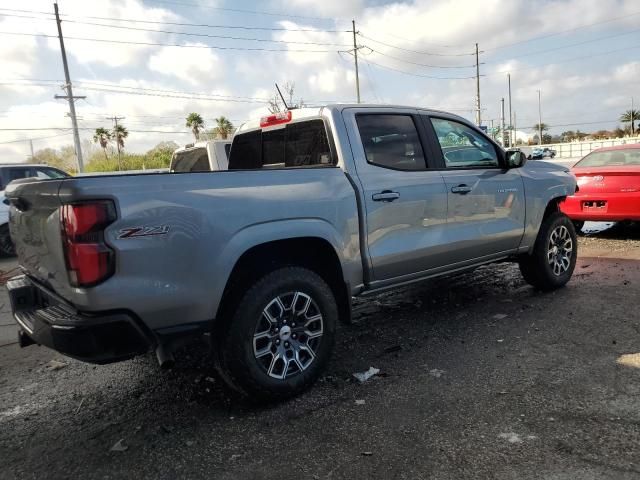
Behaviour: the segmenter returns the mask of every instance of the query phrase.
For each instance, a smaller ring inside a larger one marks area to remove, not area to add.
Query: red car
[[[572,173],[576,176],[579,189],[574,195],[567,198],[561,205],[561,210],[575,222],[577,228],[581,228],[585,221],[640,221],[640,144],[633,144],[598,149],[587,155],[572,167]]]

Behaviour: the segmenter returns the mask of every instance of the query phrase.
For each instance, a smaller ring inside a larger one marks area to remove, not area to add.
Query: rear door
[[[501,164],[503,160],[496,145],[480,132],[455,118],[456,117],[423,117],[427,130],[438,150],[437,154],[447,191],[448,205],[446,238],[450,247],[449,256],[450,264],[484,259],[518,249],[524,230],[525,214],[524,185],[518,169],[507,169]]]
[[[442,252],[447,248],[444,235],[446,224],[446,192],[443,178],[439,171],[430,169],[429,161],[432,154],[425,145],[424,129],[414,110],[384,109],[378,111],[369,108],[345,110],[344,120],[350,125],[349,131],[356,136],[351,141],[358,177],[364,194],[367,246],[373,272],[373,281],[381,281],[429,270],[442,265]]]

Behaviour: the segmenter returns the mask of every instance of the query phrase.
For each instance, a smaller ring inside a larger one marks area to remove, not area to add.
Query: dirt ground
[[[0,348],[0,479],[62,478],[105,479],[132,478],[291,479],[362,478],[407,479],[640,479],[640,228],[617,228],[580,238],[579,260],[573,280],[562,290],[548,294],[537,292],[523,282],[514,264],[493,265],[462,276],[429,282],[357,302],[354,324],[341,327],[333,360],[322,380],[306,394],[284,404],[258,408],[229,398],[207,362],[206,349],[194,346],[180,353],[175,369],[161,372],[152,356],[100,367],[77,362],[40,347],[19,348],[13,343]],[[351,375],[372,366],[380,369],[380,374],[361,384]],[[0,325],[10,317],[0,308]]]

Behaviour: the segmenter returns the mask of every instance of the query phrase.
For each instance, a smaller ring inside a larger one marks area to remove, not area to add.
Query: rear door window
[[[232,145],[229,160],[229,169],[290,168],[332,166],[333,162],[325,127],[323,120],[312,120],[290,124],[285,127],[272,130],[248,132],[236,135]]]
[[[366,156],[367,162],[380,167],[398,170],[424,170],[426,166],[424,153],[414,121],[411,115],[393,114],[357,114],[356,120]]]

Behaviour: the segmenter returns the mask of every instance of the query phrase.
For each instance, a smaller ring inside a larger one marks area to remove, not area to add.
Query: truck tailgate
[[[58,192],[63,180],[47,180],[25,179],[12,182],[7,188],[5,194],[11,205],[10,210],[10,231],[15,243],[20,265],[25,272],[56,290],[63,284],[67,283],[65,263],[60,232],[59,208],[60,204]]]

